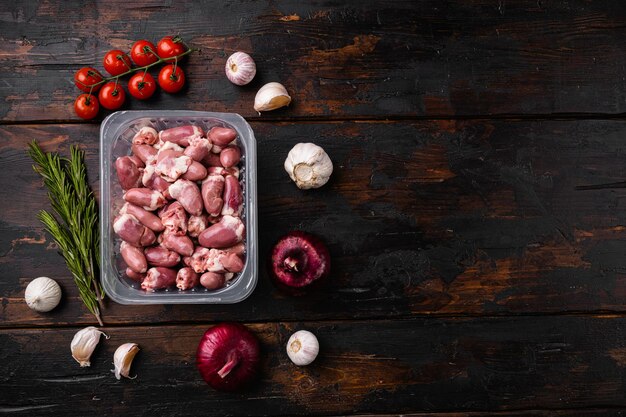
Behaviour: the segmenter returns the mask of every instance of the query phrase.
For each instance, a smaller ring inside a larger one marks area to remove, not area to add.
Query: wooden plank
[[[582,0],[542,2],[524,0],[497,2],[490,0],[364,1],[343,5],[293,1],[252,1],[214,3],[144,1],[139,4],[125,1],[9,1],[0,11],[0,30],[4,37],[0,49],[0,63],[5,69],[0,89],[0,121],[76,119],[71,106],[78,92],[70,82],[73,72],[85,65],[100,67],[103,54],[111,48],[128,49],[136,39],[147,38],[156,41],[166,34],[180,32],[191,44],[203,50],[183,64],[191,87],[179,96],[161,95],[145,103],[132,100],[131,109],[164,108],[237,112],[248,117],[257,117],[252,107],[255,93],[264,82],[282,81],[293,96],[291,108],[262,116],[271,118],[434,116],[482,115],[487,114],[624,113],[626,92],[623,41],[626,34],[625,13],[621,0],[586,1]],[[258,64],[258,77],[245,89],[232,86],[222,72],[227,55],[238,49],[252,53]]]
[[[626,303],[626,214],[622,209],[624,190],[575,191],[575,186],[619,181],[626,178],[623,139],[626,134],[626,123],[619,121],[475,121],[452,122],[253,124],[258,142],[260,282],[251,297],[241,304],[213,306],[124,306],[109,302],[103,316],[109,324],[205,321],[232,319],[253,321],[301,319],[303,310],[309,319],[400,317],[419,315],[490,315],[592,311],[624,312]],[[25,153],[26,143],[36,137],[46,149],[67,152],[70,144],[79,142],[86,149],[91,180],[98,189],[97,125],[2,126],[1,130],[5,144],[0,150],[0,187],[6,196],[0,200],[0,297],[0,326],[94,323],[82,305],[64,264],[34,215],[48,206],[46,194]],[[270,283],[266,270],[266,258],[274,241],[291,229],[302,229],[321,235],[330,247],[334,269],[327,287],[305,297],[282,296]],[[304,192],[296,188],[284,171],[282,161],[295,142],[314,140],[326,149],[336,165],[332,179],[324,188]],[[48,275],[60,281],[66,297],[59,308],[49,314],[35,314],[23,303],[23,289],[33,277]]]
[[[81,369],[70,355],[69,344],[76,329],[0,329],[1,410],[17,415],[74,415],[157,415],[180,416],[220,415],[318,415],[354,413],[409,412],[479,412],[489,410],[515,413],[524,409],[625,408],[626,359],[624,328],[626,320],[597,317],[522,317],[486,319],[422,319],[387,321],[311,322],[254,324],[250,328],[261,340],[263,356],[259,381],[244,393],[230,394],[216,393],[202,381],[194,365],[196,346],[207,325],[105,328],[111,339],[101,341],[92,359],[92,367]],[[319,338],[322,353],[310,367],[295,367],[284,354],[284,345],[292,331],[302,328],[312,330]],[[110,372],[113,352],[120,343],[138,342],[141,349],[133,364],[132,373],[138,375],[137,379],[118,382]]]
[[[584,409],[582,410],[532,410],[516,411],[494,412],[489,411],[479,412],[447,412],[441,413],[437,412],[401,414],[383,414],[353,415],[355,417],[428,417],[432,416],[441,417],[495,417],[499,416],[514,417],[533,417],[537,416],[548,417],[593,417],[597,416],[608,417],[620,417],[626,415],[626,411],[618,409]]]

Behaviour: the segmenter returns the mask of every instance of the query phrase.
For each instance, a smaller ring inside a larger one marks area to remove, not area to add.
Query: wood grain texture
[[[338,4],[333,2],[267,1],[216,2],[212,1],[70,1],[57,2],[21,0],[6,3],[0,11],[0,30],[4,36],[0,49],[0,64],[6,69],[0,84],[0,121],[76,119],[71,106],[78,92],[70,81],[75,70],[87,65],[100,67],[104,53],[111,48],[129,49],[133,41],[147,37],[155,42],[165,35],[178,32],[192,45],[203,49],[183,64],[191,87],[179,96],[161,94],[145,103],[132,100],[131,109],[164,108],[237,112],[247,117],[257,117],[251,106],[256,91],[264,82],[282,81],[294,98],[290,108],[262,116],[274,118],[367,118],[517,114],[592,113],[624,113],[626,92],[623,39],[626,34],[626,12],[621,0],[584,1],[487,0],[363,1]],[[256,80],[244,89],[233,86],[225,79],[223,66],[228,55],[237,50],[249,51],[259,64]]]
[[[251,297],[241,304],[226,306],[123,306],[109,302],[103,316],[108,324],[126,324],[226,320],[264,321],[301,319],[303,312],[312,320],[331,319],[408,317],[416,315],[492,315],[608,311],[624,313],[626,302],[625,213],[622,207],[626,190],[576,191],[575,186],[619,181],[626,178],[623,143],[626,123],[618,121],[469,121],[372,123],[364,122],[253,124],[258,143],[259,248],[260,260],[259,284]],[[47,206],[45,192],[24,151],[27,142],[36,137],[46,149],[67,152],[70,144],[79,143],[86,149],[91,181],[98,189],[97,126],[88,125],[4,126],[0,134],[7,142],[0,150],[0,163],[11,175],[0,176],[0,187],[8,198],[1,199],[0,270],[1,326],[20,326],[93,323],[81,304],[61,258],[34,215]],[[266,271],[266,257],[277,238],[291,229],[302,229],[322,236],[329,246],[333,261],[333,275],[326,287],[305,297],[294,298],[280,294],[270,283]],[[313,139],[327,150],[336,165],[331,182],[319,190],[301,191],[290,181],[281,164],[293,144]],[[48,315],[31,313],[22,300],[24,288],[32,278],[45,274],[59,280],[66,296],[61,306]]]
[[[0,88],[0,415],[78,416],[334,415],[438,417],[614,417],[626,415],[626,219],[624,187],[582,191],[575,187],[625,181],[626,95],[624,49],[626,10],[622,0],[540,0],[308,1],[76,1],[16,0],[0,5],[0,64],[4,70]],[[148,102],[129,101],[128,109],[183,109],[238,112],[251,121],[258,141],[260,281],[252,296],[241,304],[210,306],[124,306],[108,301],[103,316],[111,339],[100,342],[89,368],[79,368],[68,348],[75,331],[95,321],[84,307],[54,244],[35,217],[38,210],[49,208],[46,194],[25,153],[27,142],[37,138],[46,150],[68,152],[71,143],[85,148],[91,183],[99,191],[98,123],[78,123],[71,106],[78,92],[70,81],[75,70],[87,64],[101,69],[103,53],[113,48],[128,49],[135,39],[157,39],[176,32],[200,50],[182,63],[190,85],[179,95],[158,94]],[[225,319],[247,323],[261,341],[263,357],[259,381],[243,393],[221,394],[204,385],[194,366],[196,343],[209,325]],[[333,256],[332,276],[326,286],[305,297],[281,295],[268,281],[266,257],[277,238],[293,228],[323,236]],[[281,167],[291,146],[309,140],[325,147],[336,166],[331,182],[319,190],[299,191]],[[60,281],[64,295],[61,305],[50,314],[34,314],[22,301],[27,282],[43,274]],[[299,328],[314,331],[321,343],[321,356],[309,367],[294,367],[283,351],[287,338]],[[290,107],[260,116],[251,109],[256,90],[268,81],[282,81],[294,99]],[[223,74],[225,59],[237,49],[253,54],[259,73],[249,87],[232,86]],[[138,379],[117,381],[110,372],[115,347],[132,340],[142,346],[132,368]]]
[[[605,417],[620,417],[626,415],[626,411],[619,409],[590,409],[574,410],[532,410],[516,411],[492,412],[488,411],[480,412],[434,412],[422,413],[382,414],[352,415],[355,417],[428,417],[432,416],[441,417],[532,417],[538,416],[549,417],[594,417],[598,416]]]
[[[522,318],[432,319],[336,323],[301,322],[251,325],[251,330],[260,338],[263,356],[259,381],[247,391],[235,394],[213,392],[202,380],[194,366],[196,346],[207,325],[105,328],[110,340],[103,340],[94,354],[91,368],[82,368],[70,357],[69,344],[76,329],[0,330],[0,410],[16,415],[157,415],[180,416],[223,415],[315,415],[388,412],[392,406],[395,412],[465,412],[490,410],[522,415],[519,410],[591,408],[625,408],[624,328],[626,320],[597,317],[526,317]],[[292,331],[302,328],[313,331],[320,340],[321,354],[310,367],[295,367],[284,354],[284,345]],[[112,354],[119,343],[138,342],[142,349],[133,363],[132,372],[138,379],[117,381],[110,372]]]

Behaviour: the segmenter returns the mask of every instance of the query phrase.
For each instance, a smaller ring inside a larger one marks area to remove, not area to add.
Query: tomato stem
[[[112,77],[104,78],[100,81],[91,85],[87,85],[79,81],[76,81],[86,87],[91,87],[91,91],[96,86],[100,85],[109,81],[115,80],[119,80],[119,78],[142,70],[146,72],[150,68],[157,65],[165,62],[169,62],[173,60],[177,63],[178,59],[183,57],[193,52],[198,51],[198,49],[194,48],[189,48],[184,52],[176,56],[165,58],[159,57],[159,59],[153,63],[140,67],[132,68],[125,72]],[[156,54],[154,55],[158,57],[158,55]],[[144,75],[145,78],[145,72]]]
[[[156,57],[160,57],[158,55],[151,47],[146,45],[143,49],[144,49],[144,54],[146,54],[147,56],[147,51]]]
[[[172,81],[176,81],[178,80],[178,76],[176,75],[177,63],[178,60],[176,59],[173,66],[173,70],[171,75],[170,78]]]
[[[189,49],[188,45],[185,43],[183,38],[178,34],[174,36],[172,40],[173,40],[174,43],[179,43],[186,47],[188,49]]]
[[[118,54],[116,57],[118,60],[122,61],[125,66],[130,70],[131,68],[127,62],[124,58],[123,56]]]

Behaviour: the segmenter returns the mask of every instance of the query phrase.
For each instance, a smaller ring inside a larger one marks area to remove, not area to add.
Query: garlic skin
[[[274,110],[281,107],[289,105],[291,101],[291,99],[286,89],[282,84],[275,82],[270,82],[259,89],[255,97],[254,109],[258,112]]]
[[[71,343],[71,347],[72,357],[79,363],[81,367],[90,367],[90,358],[98,343],[102,334],[104,334],[105,338],[109,340],[109,336],[95,327],[89,326],[77,332],[74,337]]]
[[[294,333],[289,339],[286,347],[287,353],[293,363],[299,366],[303,366],[308,365],[315,360],[319,352],[319,342],[314,334],[305,330],[301,330]]]
[[[117,379],[120,380],[122,375],[127,378],[132,379],[136,378],[136,376],[132,377],[129,376],[130,368],[133,360],[135,356],[140,350],[137,343],[125,343],[118,347],[114,354],[114,369],[110,372],[114,372]]]
[[[227,77],[233,84],[241,86],[250,83],[256,74],[256,65],[253,59],[247,54],[243,52],[234,52],[227,60],[225,67],[225,72]]]
[[[47,312],[55,308],[59,304],[62,293],[61,289],[57,282],[50,278],[46,277],[38,277],[29,283],[25,291],[25,300],[29,308],[38,312]]]
[[[300,189],[305,189],[318,188],[327,183],[333,171],[333,165],[331,160],[323,148],[312,143],[298,143],[292,148],[287,157],[284,164],[285,169],[291,178]]]

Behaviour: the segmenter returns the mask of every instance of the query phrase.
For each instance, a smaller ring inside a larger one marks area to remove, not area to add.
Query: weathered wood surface
[[[252,388],[243,393],[227,394],[215,392],[202,381],[194,365],[196,345],[207,325],[106,328],[111,339],[101,341],[92,359],[92,367],[81,369],[69,354],[69,343],[77,328],[0,330],[0,410],[12,415],[62,415],[137,416],[160,415],[176,416],[237,415],[311,415],[388,412],[390,408],[397,412],[420,410],[425,412],[498,410],[520,416],[519,410],[591,408],[626,408],[626,342],[624,318],[588,317],[525,317],[521,318],[465,319],[422,319],[387,321],[309,322],[257,324],[250,327],[260,337],[263,353],[260,378]],[[310,367],[295,367],[287,357],[283,346],[293,330],[303,328],[313,331],[320,339],[321,355]],[[119,344],[132,341],[140,344],[141,350],[133,362],[132,373],[139,376],[133,380],[117,381],[110,371],[113,352]]]
[[[624,60],[626,9],[622,1],[457,0],[328,2],[272,1],[33,1],[17,0],[0,5],[0,64],[4,70],[0,86],[0,376],[0,415],[192,416],[199,415],[398,415],[452,417],[612,417],[626,415],[626,233],[625,188],[579,191],[574,187],[625,181],[626,71]],[[71,107],[78,92],[70,81],[74,71],[87,64],[101,68],[102,55],[111,48],[127,49],[137,38],[157,39],[175,32],[200,49],[183,64],[190,84],[181,95],[158,94],[148,102],[129,101],[128,109],[185,109],[236,112],[251,120],[259,145],[259,285],[247,301],[231,306],[122,306],[109,301],[103,314],[111,340],[101,341],[90,368],[80,369],[70,356],[69,343],[76,329],[95,322],[82,305],[62,259],[36,218],[36,211],[49,207],[45,192],[24,151],[29,140],[38,139],[46,150],[68,151],[70,144],[80,143],[86,151],[92,185],[98,190],[98,123],[80,123]],[[263,357],[261,379],[247,392],[227,395],[212,391],[200,378],[193,363],[197,341],[209,324],[226,320],[246,322],[262,341]],[[320,291],[298,299],[280,294],[269,282],[265,259],[275,239],[295,228],[316,232],[328,243],[333,259],[332,279]],[[336,164],[331,182],[321,189],[304,192],[292,185],[281,165],[293,144],[306,141],[322,144]],[[49,314],[32,313],[22,299],[28,281],[42,274],[58,279],[65,294],[61,305]],[[297,368],[289,362],[283,347],[292,330],[309,328],[321,339],[322,355],[311,367]],[[283,81],[294,99],[291,107],[259,116],[251,109],[256,89],[268,81]],[[239,88],[228,83],[222,71],[227,56],[237,50],[249,51],[258,63],[258,76],[250,86]],[[133,367],[139,378],[117,382],[109,371],[115,347],[132,340],[143,347]]]
[[[483,412],[445,412],[441,413],[437,412],[401,414],[380,414],[352,415],[355,417],[429,417],[433,416],[442,417],[533,417],[539,416],[546,417],[594,417],[598,416],[607,417],[620,417],[626,415],[626,411],[619,409],[592,409],[574,410],[535,410],[513,411],[491,412],[487,411]]]
[[[133,99],[130,109],[167,108],[237,112],[247,117],[257,117],[252,107],[255,91],[265,82],[282,81],[294,98],[291,108],[262,116],[274,118],[371,118],[500,114],[623,113],[626,109],[624,46],[626,10],[622,0],[584,1],[489,0],[363,1],[344,3],[285,1],[251,1],[229,2],[199,1],[64,1],[56,2],[22,0],[6,2],[0,7],[0,64],[5,69],[0,84],[0,121],[76,120],[71,106],[78,92],[70,81],[75,70],[87,64],[101,69],[103,53],[112,48],[128,49],[134,40],[146,38],[156,41],[166,34],[181,33],[192,45],[203,49],[184,64],[191,88],[176,98],[164,93],[144,104]],[[229,84],[222,71],[227,56],[236,50],[251,52],[258,64],[258,76],[250,86],[241,89]]]
[[[103,315],[108,324],[224,320],[264,321],[309,319],[384,318],[420,315],[492,315],[606,311],[625,312],[626,300],[625,213],[622,207],[626,190],[577,191],[574,186],[626,180],[623,139],[626,135],[626,123],[619,121],[476,121],[274,124],[252,123],[258,142],[260,283],[250,298],[241,304],[226,306],[125,306],[109,303]],[[67,152],[70,144],[79,143],[86,149],[91,178],[97,189],[98,128],[94,125],[25,125],[3,127],[0,132],[6,143],[0,150],[0,164],[9,175],[0,176],[1,200],[0,268],[1,326],[18,326],[90,323],[94,321],[82,306],[62,260],[34,215],[48,205],[45,192],[24,151],[27,142],[36,137],[46,149]],[[302,229],[321,235],[329,245],[334,265],[329,286],[307,297],[295,298],[280,295],[270,283],[264,266],[273,241],[291,229]],[[294,143],[313,139],[327,150],[337,167],[329,184],[319,190],[299,191],[284,172],[282,161]],[[27,281],[42,274],[60,280],[67,298],[60,308],[46,315],[32,313],[22,300]]]

